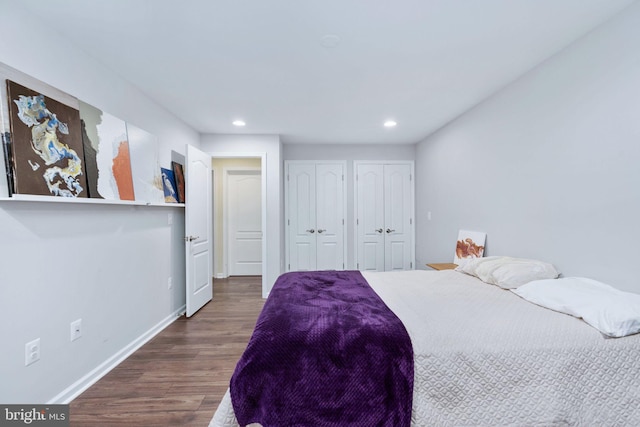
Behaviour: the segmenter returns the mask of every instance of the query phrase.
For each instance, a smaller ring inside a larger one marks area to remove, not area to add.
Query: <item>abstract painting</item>
[[[91,120],[86,117],[91,113],[95,113],[95,117],[100,117],[101,111],[91,106],[80,101],[79,106],[81,121],[81,126],[85,165],[85,172],[87,183],[88,197],[93,198],[103,198],[98,191],[98,176],[97,153],[99,149],[97,131],[96,126],[92,126],[95,120]]]
[[[56,100],[7,79],[7,95],[9,102],[14,186],[13,190],[18,194],[49,195],[67,197],[87,197],[87,183],[84,171],[84,156],[79,111]]]
[[[13,184],[13,170],[10,127],[9,118],[9,114],[5,112],[6,107],[9,105],[6,90],[6,84],[3,82],[0,86],[0,133],[4,158],[4,162],[0,162],[0,197],[9,197],[14,193]],[[2,64],[0,62],[0,78],[6,80],[5,70]],[[1,185],[3,178],[6,179],[5,186]]]
[[[163,185],[164,195],[164,201],[170,203],[177,203],[177,193],[175,179],[173,171],[169,169],[161,168],[161,172]]]
[[[159,161],[158,138],[152,134],[131,124],[127,123],[127,133],[129,140],[129,145],[131,160],[131,166],[135,196],[137,201],[143,201],[149,203],[162,203],[164,200],[162,182]]]
[[[459,230],[454,259],[454,264],[463,265],[467,259],[478,258],[483,256],[485,247],[486,233],[463,230]]]
[[[4,158],[4,172],[6,179],[7,187],[7,196],[10,196],[15,193],[14,188],[13,167],[12,160],[13,158],[11,146],[11,137],[10,132],[6,132],[2,131],[2,142]]]
[[[82,127],[83,143],[86,148],[85,158],[88,169],[89,192],[92,197],[116,200],[135,200],[129,146],[126,123],[122,120],[86,103],[80,102],[80,117],[82,121]]]
[[[120,200],[135,200],[135,194],[134,190],[131,163],[129,143],[128,140],[123,140],[118,143],[116,154],[113,158],[112,170],[118,189]]]
[[[185,203],[185,184],[183,166],[182,164],[172,161],[172,168],[174,172],[175,182],[176,182],[177,198],[179,203]]]

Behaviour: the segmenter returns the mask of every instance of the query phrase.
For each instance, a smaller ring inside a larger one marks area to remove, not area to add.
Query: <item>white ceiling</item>
[[[55,30],[117,72],[200,133],[280,134],[284,143],[416,143],[630,5],[634,0],[272,0],[23,0],[27,10],[46,19]],[[323,47],[323,36],[338,36],[338,46]],[[399,124],[393,129],[383,128],[382,122],[391,117]],[[245,128],[236,128],[230,123],[239,117],[247,122]]]

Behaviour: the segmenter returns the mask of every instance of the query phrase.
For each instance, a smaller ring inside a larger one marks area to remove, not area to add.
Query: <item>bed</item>
[[[580,319],[532,304],[514,293],[457,271],[417,271],[362,273],[362,277],[401,321],[411,340],[414,362],[410,422],[412,426],[516,426],[525,425],[548,426],[582,425],[587,426],[640,426],[640,334],[619,338],[609,338]],[[209,425],[213,427],[233,427],[238,426],[229,389]],[[367,425],[356,423],[327,423],[326,425]]]

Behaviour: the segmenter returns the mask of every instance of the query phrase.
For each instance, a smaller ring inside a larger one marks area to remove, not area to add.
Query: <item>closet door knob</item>
[[[374,230],[379,233],[382,233],[383,231],[383,229],[381,228]]]
[[[313,233],[311,234],[315,233],[315,230],[314,229],[307,229],[306,232]]]
[[[386,233],[391,233],[397,231],[394,229],[389,229],[389,227],[386,231]]]
[[[319,229],[316,231],[320,234],[326,231],[326,229]]]

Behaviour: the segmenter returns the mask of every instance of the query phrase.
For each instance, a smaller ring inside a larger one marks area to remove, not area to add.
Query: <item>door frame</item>
[[[262,233],[262,274],[261,287],[263,295],[267,286],[267,263],[265,262],[267,249],[268,231],[266,227],[267,223],[267,201],[266,199],[267,189],[266,185],[267,181],[267,152],[210,152],[212,160],[216,158],[226,159],[231,158],[261,158],[261,211]],[[219,179],[216,175],[216,169],[212,168],[213,180]],[[226,261],[226,254],[222,254],[225,259],[225,267],[223,271],[227,274]],[[212,200],[213,206],[215,212],[215,200]],[[213,253],[212,255],[212,265],[214,265]],[[225,229],[223,224],[223,231]],[[212,193],[212,199],[214,198]]]
[[[404,164],[410,165],[411,183],[411,204],[410,211],[412,216],[411,242],[410,247],[411,251],[410,260],[413,269],[416,269],[415,250],[416,241],[415,236],[416,225],[415,206],[415,161],[411,160],[353,160],[353,207],[354,211],[353,222],[354,268],[357,269],[359,259],[358,254],[358,209],[357,205],[358,195],[358,181],[357,179],[358,165],[363,164],[375,164],[379,165]]]
[[[225,277],[229,277],[229,270],[228,257],[230,243],[229,245],[228,227],[229,207],[228,196],[229,192],[228,190],[229,172],[250,172],[261,171],[261,192],[265,191],[263,184],[264,175],[262,173],[262,167],[258,168],[252,167],[225,167],[222,169],[223,177],[223,181],[222,185],[224,193],[223,198],[224,207],[223,210],[223,222],[222,226],[223,230],[223,273]],[[264,241],[265,224],[264,205],[265,199],[261,193],[262,202],[261,203],[261,221],[262,225],[261,240]],[[264,260],[265,246],[262,241],[262,263],[264,266]]]
[[[338,164],[342,165],[343,171],[343,217],[345,222],[343,225],[343,248],[342,246],[344,267],[348,269],[348,252],[347,231],[348,213],[349,211],[347,202],[348,200],[348,190],[346,178],[348,171],[348,162],[345,160],[285,160],[284,163],[284,205],[285,249],[284,272],[290,271],[289,267],[290,261],[290,230],[289,223],[290,219],[288,215],[289,213],[289,164]]]

